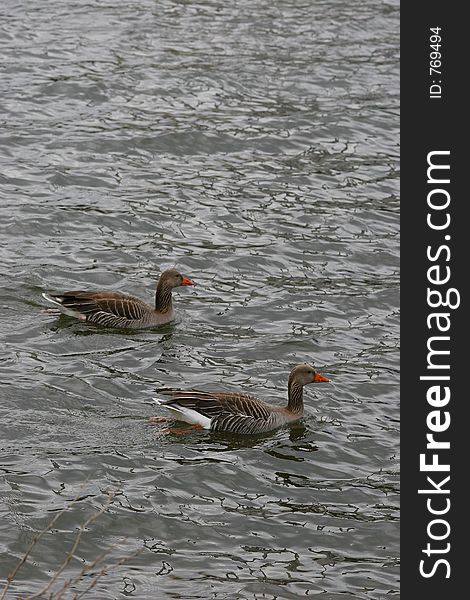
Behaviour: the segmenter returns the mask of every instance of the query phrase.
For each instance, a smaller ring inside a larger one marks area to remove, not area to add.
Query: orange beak
[[[327,378],[323,376],[318,373],[315,373],[314,378],[314,382],[328,382],[331,381]]]
[[[184,276],[182,278],[182,285],[189,285],[187,286],[195,285],[193,281],[188,278]]]

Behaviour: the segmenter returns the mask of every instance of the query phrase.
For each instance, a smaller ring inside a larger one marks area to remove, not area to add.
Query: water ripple
[[[220,0],[143,2],[119,4],[67,2],[16,3],[8,0],[0,6],[2,127],[0,135],[1,257],[6,276],[0,284],[2,346],[0,351],[1,377],[0,580],[12,571],[35,535],[59,512],[57,523],[37,544],[12,585],[12,594],[24,596],[43,587],[67,555],[83,522],[116,494],[104,513],[86,528],[73,559],[56,583],[55,591],[103,553],[110,568],[93,588],[93,598],[154,597],[156,586],[162,598],[297,598],[320,593],[329,600],[372,600],[398,596],[398,547],[399,489],[398,418],[399,273],[398,3],[367,0],[359,5],[323,0],[314,4],[289,0],[227,3]],[[302,422],[267,435],[244,439],[206,432],[168,433],[166,424],[150,425],[145,420],[157,411],[150,400],[159,386],[178,386],[247,391],[272,402],[285,402],[287,374],[293,363],[312,361],[333,383],[305,389],[306,415]],[[42,290],[91,287],[125,291],[151,301],[159,271],[174,265],[196,281],[197,287],[175,292],[178,320],[156,331],[107,331],[65,318],[55,319],[40,314]],[[99,571],[97,567],[75,583],[75,592],[86,588]]]

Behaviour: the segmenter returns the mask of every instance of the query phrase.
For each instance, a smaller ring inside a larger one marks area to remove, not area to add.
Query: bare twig
[[[26,600],[32,600],[41,597],[57,600],[61,600],[65,592],[73,585],[82,582],[87,574],[99,564],[117,545],[112,546],[103,552],[88,564],[83,566],[78,574],[65,580],[61,588],[57,592],[51,589],[54,584],[72,560],[79,545],[83,534],[89,525],[105,512],[113,501],[117,492],[110,492],[106,501],[101,508],[86,519],[80,526],[72,546],[61,565],[43,588],[29,595]],[[24,555],[8,577],[4,588],[0,596],[0,600],[4,600],[9,589],[20,568],[24,565],[35,546],[44,534],[52,529],[55,523],[68,508],[79,500],[81,496],[77,495],[68,506],[59,511],[47,525],[44,529],[35,535]],[[144,549],[139,549],[128,556],[120,559],[113,564],[105,566],[94,576],[86,589],[75,593],[74,599],[78,600],[95,587],[100,579],[111,570],[123,564],[140,553]]]
[[[115,563],[106,567],[103,567],[97,575],[93,579],[90,584],[86,589],[81,592],[74,595],[72,600],[78,600],[96,586],[100,578],[104,575],[110,570],[115,568],[121,565],[127,561],[141,553],[143,549],[139,549],[130,555],[126,557],[121,558]]]
[[[46,594],[59,576],[71,561],[80,542],[83,533],[86,528],[103,513],[105,512],[113,500],[116,492],[111,492],[107,500],[103,505],[100,510],[94,513],[81,525],[71,549],[67,554],[62,564],[49,581],[42,589],[32,595],[28,596],[28,600],[32,600]]]
[[[90,563],[84,566],[80,572],[76,576],[72,577],[65,581],[61,589],[56,594],[55,600],[61,600],[64,593],[68,588],[78,582],[91,570],[107,555],[110,553],[114,546],[106,550],[97,557]]]
[[[12,582],[20,569],[26,561],[31,552],[42,536],[47,532],[52,529],[55,523],[62,514],[71,506],[78,500],[78,495],[67,507],[58,512],[45,528],[34,536],[28,548],[23,556],[17,565],[11,573],[7,577],[7,581],[2,593],[0,597],[0,600],[4,600],[7,592]]]

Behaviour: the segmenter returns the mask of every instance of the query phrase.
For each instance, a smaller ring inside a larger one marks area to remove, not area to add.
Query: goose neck
[[[290,412],[297,413],[303,413],[304,406],[303,405],[303,386],[299,383],[295,381],[289,381],[288,388],[288,404],[287,408]]]
[[[168,312],[172,310],[172,289],[167,285],[163,282],[159,282],[157,286],[155,298],[155,309],[157,312],[164,313]]]

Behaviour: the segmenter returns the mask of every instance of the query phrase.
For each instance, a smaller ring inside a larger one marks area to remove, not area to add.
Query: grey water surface
[[[399,406],[398,1],[298,0],[108,0],[3,0],[0,6],[0,308],[0,590],[38,532],[58,515],[17,573],[5,597],[22,599],[40,591],[58,573],[44,597],[74,598],[90,587],[87,598],[238,599],[292,599],[318,596],[325,600],[398,598],[399,454]],[[151,403],[157,387],[172,386],[245,391],[277,404],[285,402],[287,377],[293,364],[311,361],[332,382],[305,388],[306,416],[301,422],[263,436],[245,438],[199,431],[174,431],[164,423],[150,425],[146,420],[165,411]],[[69,318],[44,315],[41,291],[89,288],[126,291],[151,302],[159,272],[174,265],[198,284],[175,292],[178,320],[160,329],[128,332],[99,329]]]

